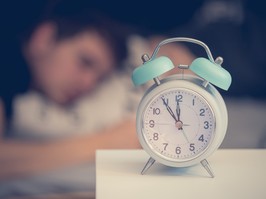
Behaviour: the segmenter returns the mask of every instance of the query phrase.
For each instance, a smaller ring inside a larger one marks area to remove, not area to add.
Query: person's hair
[[[92,30],[97,32],[107,43],[110,47],[116,61],[117,68],[121,68],[122,64],[120,64],[127,56],[126,40],[127,34],[127,30],[117,22],[110,19],[102,12],[96,10],[94,5],[91,5],[92,1],[86,0],[81,0],[77,1],[71,0],[40,0],[36,1],[19,2],[13,5],[11,0],[4,2],[5,7],[4,14],[6,15],[3,33],[7,33],[2,38],[1,43],[4,41],[1,46],[4,50],[4,54],[3,59],[1,56],[0,79],[0,99],[4,102],[5,114],[8,123],[12,116],[12,106],[14,97],[27,91],[30,86],[31,80],[31,73],[22,51],[25,44],[27,44],[33,33],[39,25],[46,22],[50,22],[56,25],[57,31],[56,38],[58,41],[70,38],[86,31]],[[8,131],[4,135],[9,136]],[[14,9],[16,9],[14,15]]]
[[[52,1],[45,8],[43,13],[37,21],[26,31],[22,35],[22,42],[27,42],[31,36],[34,30],[38,25],[42,23],[49,22],[54,23],[57,29],[56,38],[58,41],[70,38],[78,34],[83,32],[92,30],[97,32],[105,41],[110,47],[114,57],[117,63],[120,63],[126,58],[127,54],[126,40],[127,32],[123,26],[117,22],[111,19],[98,9],[90,5],[89,1],[81,1],[61,0],[59,1]],[[121,64],[117,65],[121,67]]]

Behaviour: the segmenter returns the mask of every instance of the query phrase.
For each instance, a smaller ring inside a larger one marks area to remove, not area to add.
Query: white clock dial
[[[203,97],[197,93],[188,89],[182,88],[170,89],[162,91],[161,93],[152,98],[145,108],[142,117],[142,132],[145,140],[151,149],[160,156],[171,161],[187,161],[198,156],[204,152],[212,141],[215,130],[215,118],[211,107]]]

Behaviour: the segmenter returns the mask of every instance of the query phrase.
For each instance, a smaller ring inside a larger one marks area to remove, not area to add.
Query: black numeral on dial
[[[181,147],[176,147],[176,151],[175,149],[176,154],[181,154]]]
[[[153,140],[157,141],[159,138],[159,134],[157,133],[153,133]]]
[[[159,115],[161,111],[160,110],[159,108],[153,108],[153,115]]]

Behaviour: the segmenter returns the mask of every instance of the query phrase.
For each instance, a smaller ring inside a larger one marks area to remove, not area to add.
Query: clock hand
[[[189,143],[189,140],[183,128],[184,124],[183,123],[180,119],[181,110],[180,109],[179,102],[180,101],[176,100],[177,101],[177,105],[176,110],[177,117],[176,128],[177,126],[178,130],[182,130],[181,131],[188,143]]]
[[[182,130],[181,131],[188,143],[189,143],[189,140],[183,128],[182,127],[178,130]]]
[[[182,133],[187,141],[188,142],[189,142],[188,138],[182,127],[183,127],[183,123],[180,119],[180,109],[178,100],[177,102],[177,109],[176,109],[178,120],[175,115],[171,109],[169,105],[168,105],[163,97],[161,97],[162,100],[167,109],[167,110],[174,119],[176,123],[175,124],[179,131],[180,129],[182,132]]]
[[[177,121],[180,121],[180,113],[181,111],[180,110],[179,101],[177,100],[176,115],[177,113]]]
[[[187,136],[183,128],[183,126],[190,126],[186,124],[185,125],[181,122],[183,121],[177,121],[175,124],[176,127],[179,131],[180,129],[182,133],[186,139],[189,144],[189,141]]]
[[[163,97],[161,97],[161,98],[163,102],[166,107],[167,110],[171,116],[172,116],[176,123],[178,121],[175,115],[169,105],[168,105]]]
[[[156,123],[152,123],[152,124],[161,125],[171,125],[174,126],[172,125],[177,126],[175,124],[171,123],[160,123],[154,122]],[[188,124],[182,124],[182,126],[191,126]],[[150,124],[149,122],[144,122],[144,124]]]

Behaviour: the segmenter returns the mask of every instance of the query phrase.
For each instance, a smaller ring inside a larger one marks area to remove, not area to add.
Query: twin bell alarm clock
[[[165,165],[173,167],[186,167],[201,163],[211,177],[215,177],[207,160],[207,159],[221,144],[226,133],[228,122],[228,116],[225,102],[215,86],[225,90],[229,89],[231,82],[231,76],[229,72],[221,67],[223,60],[220,56],[214,60],[212,55],[207,45],[198,40],[190,38],[177,37],[164,40],[158,44],[150,58],[147,54],[142,55],[143,64],[134,70],[132,76],[132,80],[135,86],[142,85],[153,79],[154,84],[146,91],[138,107],[136,121],[138,138],[143,149],[148,153],[150,157],[143,169],[141,173],[143,174],[157,161]],[[199,45],[204,48],[207,54],[208,58],[198,57],[189,65],[179,65],[178,67],[184,70],[192,70],[196,75],[189,75],[185,73],[173,75],[160,79],[161,75],[171,70],[175,67],[171,60],[166,56],[156,57],[161,46],[168,44],[173,42],[189,42]]]

